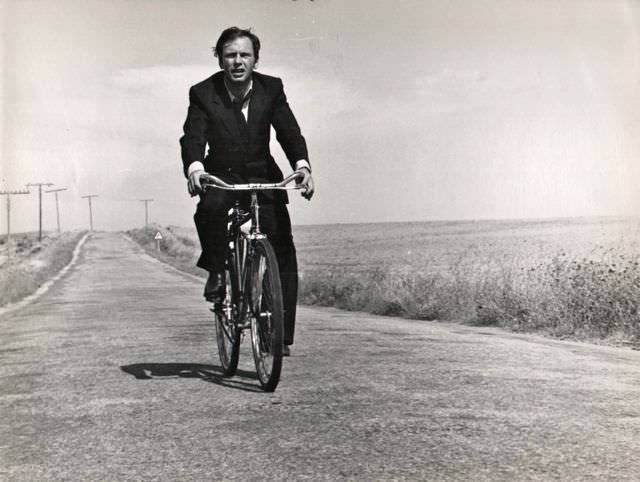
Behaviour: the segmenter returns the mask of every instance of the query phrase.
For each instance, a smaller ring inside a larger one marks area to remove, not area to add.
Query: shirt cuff
[[[194,161],[188,166],[187,175],[188,176],[189,176],[194,172],[198,170],[205,170],[204,167],[203,163],[199,161]]]
[[[302,160],[298,160],[295,164],[295,170],[297,170],[301,168],[307,168],[311,173],[311,167],[308,161],[303,159]]]

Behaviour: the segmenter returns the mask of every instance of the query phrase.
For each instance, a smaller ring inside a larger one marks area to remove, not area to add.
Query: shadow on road
[[[247,379],[258,380],[255,373],[237,369],[236,378],[227,378],[222,375],[222,368],[218,366],[213,365],[186,363],[139,363],[119,367],[123,371],[131,375],[140,380],[145,380],[157,378],[197,378],[223,386],[253,392],[262,392],[261,388],[255,384],[240,380],[237,377],[241,377]]]

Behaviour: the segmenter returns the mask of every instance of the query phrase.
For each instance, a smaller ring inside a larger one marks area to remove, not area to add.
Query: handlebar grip
[[[292,181],[297,179],[300,178],[304,178],[304,174],[300,172],[296,171],[294,171],[294,172],[281,181],[280,184],[284,186]]]
[[[237,184],[229,184],[216,176],[208,173],[204,173],[200,175],[200,182],[204,187],[211,186],[231,190],[249,190],[272,189],[300,189],[299,185],[291,187],[287,186],[292,182],[300,178],[304,178],[304,174],[300,172],[294,172],[286,178],[279,182],[271,183],[259,183]]]
[[[200,182],[204,184],[211,184],[213,185],[229,187],[230,185],[226,183],[219,178],[213,175],[208,173],[205,173],[200,176]]]

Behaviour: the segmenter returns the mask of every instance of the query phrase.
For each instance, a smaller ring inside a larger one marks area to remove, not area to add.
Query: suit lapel
[[[224,84],[223,75],[221,75],[214,79],[214,90],[212,98],[212,101],[215,107],[215,111],[219,116],[224,126],[233,137],[239,138],[240,132],[236,119],[234,115],[232,105],[228,93]]]

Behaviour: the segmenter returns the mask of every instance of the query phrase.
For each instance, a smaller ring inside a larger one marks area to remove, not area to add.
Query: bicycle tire
[[[273,392],[279,383],[282,364],[283,332],[283,311],[282,292],[278,267],[277,259],[273,248],[267,239],[256,239],[254,245],[251,268],[250,284],[251,304],[251,337],[254,358],[258,379],[264,391]]]
[[[226,283],[225,298],[223,303],[216,303],[212,311],[214,312],[216,331],[216,337],[223,376],[230,377],[236,374],[239,358],[240,336],[240,331],[237,326],[236,319],[238,315],[232,295],[232,278],[233,267],[225,273],[225,285]]]

